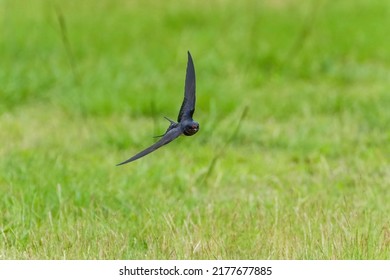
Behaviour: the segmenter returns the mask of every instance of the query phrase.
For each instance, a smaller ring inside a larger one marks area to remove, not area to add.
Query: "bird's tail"
[[[163,117],[170,122],[170,125],[165,133],[161,135],[155,136],[152,137],[154,138],[158,138],[162,137],[170,130],[172,126],[176,126],[177,124],[176,122],[172,120],[165,116]]]

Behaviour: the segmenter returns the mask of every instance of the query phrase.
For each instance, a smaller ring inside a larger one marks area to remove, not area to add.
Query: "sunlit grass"
[[[390,259],[390,125],[390,57],[386,26],[390,25],[388,1],[300,1],[227,1],[209,2],[143,1],[60,2],[36,1],[3,1],[0,5],[0,194],[0,259]],[[187,50],[192,51],[197,75],[197,106],[194,118],[200,123],[200,132],[192,137],[183,137],[140,160],[121,167],[114,166],[155,141],[152,137],[165,131],[168,123],[162,117],[176,118],[182,100]],[[249,111],[240,122],[245,107]]]

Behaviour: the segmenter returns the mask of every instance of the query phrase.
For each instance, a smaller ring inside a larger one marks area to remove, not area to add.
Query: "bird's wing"
[[[122,165],[138,159],[156,150],[162,146],[167,144],[172,141],[178,137],[182,134],[182,131],[180,127],[176,127],[168,131],[159,141],[155,143],[151,146],[125,161],[121,163],[117,164],[118,165]]]
[[[190,53],[188,50],[188,60],[187,64],[185,84],[184,99],[179,112],[178,118],[178,122],[179,122],[183,119],[192,119],[193,114],[195,110],[195,106],[196,98],[195,94],[196,88],[195,75],[195,71],[193,61]]]

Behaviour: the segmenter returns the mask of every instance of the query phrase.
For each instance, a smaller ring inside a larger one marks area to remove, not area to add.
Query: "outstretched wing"
[[[151,146],[125,161],[116,165],[122,165],[138,159],[156,150],[162,146],[167,144],[172,141],[178,137],[182,134],[182,131],[180,127],[177,127],[170,130],[157,142]]]
[[[183,119],[192,119],[193,114],[195,110],[195,106],[196,98],[195,94],[196,88],[195,75],[195,71],[193,61],[190,53],[188,50],[188,60],[187,64],[185,84],[184,99],[179,112],[178,118],[178,122],[179,122]]]

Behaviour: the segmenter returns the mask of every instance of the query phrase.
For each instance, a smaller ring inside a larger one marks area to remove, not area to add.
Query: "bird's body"
[[[183,134],[186,136],[191,136],[198,132],[199,128],[199,124],[192,119],[195,109],[196,96],[195,93],[196,88],[195,75],[195,71],[194,66],[191,55],[188,51],[188,58],[186,74],[184,95],[184,99],[181,106],[177,120],[177,122],[171,120],[165,117],[170,123],[170,125],[164,135],[158,136],[161,139],[155,143],[151,146],[135,155],[127,160],[123,162],[118,164],[119,165],[125,164],[138,159],[148,154],[169,143],[178,137]]]

